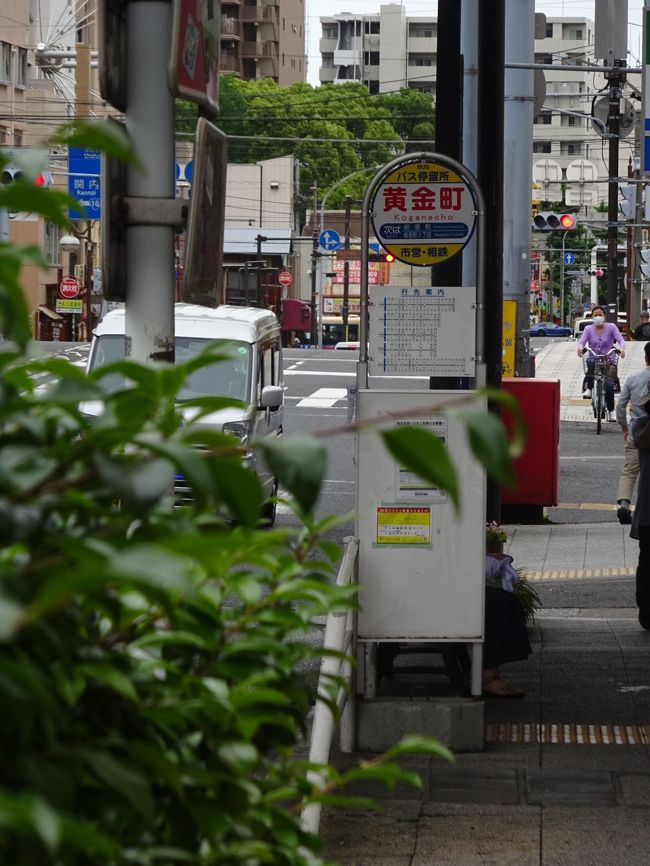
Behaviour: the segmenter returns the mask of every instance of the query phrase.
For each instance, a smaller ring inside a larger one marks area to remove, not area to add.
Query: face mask
[[[604,323],[606,321],[605,320],[604,316],[598,315],[593,317],[593,321],[596,325],[600,325]]]

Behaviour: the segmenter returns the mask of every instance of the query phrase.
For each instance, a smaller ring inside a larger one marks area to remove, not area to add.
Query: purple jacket
[[[605,355],[610,353],[615,344],[618,344],[619,348],[625,349],[625,341],[619,330],[615,324],[606,322],[603,327],[602,333],[599,335],[594,324],[588,325],[584,330],[578,342],[580,346],[584,348],[588,344],[592,351],[599,355]]]

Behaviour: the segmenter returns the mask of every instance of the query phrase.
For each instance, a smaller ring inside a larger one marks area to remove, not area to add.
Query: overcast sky
[[[319,43],[321,29],[319,20],[321,16],[330,16],[344,12],[361,14],[368,13],[377,13],[383,0],[307,0],[308,54],[308,82],[318,86],[318,75],[320,63]],[[544,2],[537,0],[536,11],[545,13],[549,16],[582,16],[594,19],[594,0],[548,0]],[[635,65],[640,61],[641,39],[641,28],[643,0],[628,0],[628,44],[631,55],[628,59],[628,65]],[[407,10],[407,15],[424,16],[437,14],[437,0],[405,0],[404,4]]]

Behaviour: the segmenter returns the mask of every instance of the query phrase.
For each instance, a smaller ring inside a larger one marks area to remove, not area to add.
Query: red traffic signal
[[[577,224],[576,214],[567,213],[543,212],[538,212],[533,219],[533,229],[539,231],[567,231],[575,229]]]
[[[395,261],[395,257],[392,253],[388,252],[386,252],[384,256],[384,261],[387,263],[391,263]]]

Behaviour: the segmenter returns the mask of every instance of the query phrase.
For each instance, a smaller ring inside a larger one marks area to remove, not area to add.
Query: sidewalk
[[[326,855],[344,866],[569,866],[646,866],[650,861],[650,751],[650,634],[640,630],[634,605],[634,573],[637,551],[628,529],[613,522],[604,524],[509,526],[509,550],[518,566],[525,566],[532,581],[544,580],[547,601],[555,588],[579,588],[584,578],[601,578],[612,607],[543,607],[530,634],[534,652],[527,661],[506,666],[508,679],[527,690],[524,701],[486,700],[486,744],[484,752],[458,755],[455,765],[415,758],[402,763],[420,771],[424,785],[422,792],[400,786],[390,797],[373,788],[385,808],[380,814],[328,811],[320,822]],[[333,754],[334,763],[342,767],[350,762],[350,756]]]

